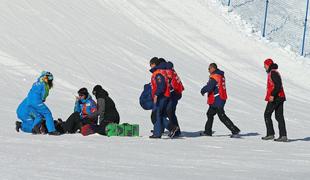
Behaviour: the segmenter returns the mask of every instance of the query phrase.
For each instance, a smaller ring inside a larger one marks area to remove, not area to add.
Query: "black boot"
[[[274,139],[274,141],[281,142],[288,142],[288,140],[287,136],[283,136],[281,137],[280,137],[276,139]]]
[[[177,136],[177,132],[180,132],[180,130],[178,126],[175,127],[174,126],[170,132],[169,132],[168,136],[171,138],[173,138]]]
[[[32,134],[41,134],[40,127],[42,126],[39,124],[35,126],[32,130]]]
[[[62,134],[61,133],[57,131],[53,131],[53,132],[48,133],[48,135],[58,136]]]
[[[162,136],[157,136],[153,135],[148,137],[151,139],[160,139],[161,137]]]
[[[274,135],[267,135],[267,136],[260,138],[263,140],[273,140],[275,138]]]
[[[20,130],[22,126],[22,122],[16,121],[15,123],[16,127],[16,131],[19,132],[19,128]]]

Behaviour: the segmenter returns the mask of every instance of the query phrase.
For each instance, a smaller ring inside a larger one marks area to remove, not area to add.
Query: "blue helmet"
[[[40,76],[40,78],[47,76],[45,77],[47,77],[49,81],[53,81],[54,77],[53,79],[53,74],[52,73],[47,71],[43,71]]]

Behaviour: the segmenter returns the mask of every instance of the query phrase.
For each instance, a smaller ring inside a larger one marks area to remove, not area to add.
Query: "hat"
[[[150,65],[153,64],[157,65],[156,66],[160,64],[161,61],[157,58],[159,57],[153,57],[150,61]]]
[[[274,64],[273,60],[270,58],[269,58],[264,61],[264,65],[270,66],[270,65]]]
[[[47,77],[49,81],[52,81],[53,79],[53,74],[52,73],[47,71],[42,71],[44,72],[41,72],[40,78],[45,77]]]
[[[87,97],[89,94],[87,88],[83,87],[85,88],[81,88],[78,92],[79,95],[85,95]]]

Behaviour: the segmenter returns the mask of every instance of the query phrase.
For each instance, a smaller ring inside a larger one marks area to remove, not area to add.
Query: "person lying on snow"
[[[48,130],[45,122],[46,122],[44,118],[41,123],[37,124],[33,129],[32,134],[48,134]],[[57,132],[59,132],[59,134],[63,134],[65,133],[63,127],[63,123],[62,119],[58,118],[60,119],[54,120],[54,125]]]
[[[53,76],[51,72],[43,71],[35,83],[34,83],[27,96],[18,107],[16,112],[18,117],[22,122],[18,121],[17,120],[15,124],[17,133],[21,129],[23,132],[32,133],[35,126],[41,123],[44,118],[45,120],[45,124],[47,128],[48,135],[60,135],[60,133],[56,131],[51,111],[50,110],[45,103],[47,97],[48,97],[50,89],[53,87]]]

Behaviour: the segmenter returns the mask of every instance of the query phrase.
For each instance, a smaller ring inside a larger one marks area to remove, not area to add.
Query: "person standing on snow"
[[[167,115],[166,114],[166,109],[168,101],[168,99],[170,96],[169,80],[168,79],[166,70],[165,65],[165,63],[160,60],[156,57],[155,57],[150,60],[150,65],[151,69],[150,71],[152,74],[151,78],[152,98],[154,104],[153,107],[152,111],[152,115],[151,117],[154,124],[153,135],[149,137],[152,138],[161,138],[163,132],[165,127],[171,132],[177,130],[177,128],[170,128],[168,123],[165,120]]]
[[[227,95],[225,81],[224,72],[218,69],[217,65],[215,63],[211,63],[209,66],[208,71],[209,69],[210,76],[209,80],[206,86],[204,86],[201,90],[201,94],[204,96],[207,92],[208,94],[208,100],[209,108],[207,114],[208,119],[205,125],[205,130],[202,135],[211,136],[212,136],[212,128],[215,114],[216,115],[217,114],[222,123],[232,132],[232,136],[230,137],[237,137],[240,131],[239,128],[235,126],[231,120],[226,116],[224,109],[225,104],[227,99]]]
[[[181,135],[181,131],[180,128],[176,114],[176,110],[178,102],[182,97],[182,92],[184,91],[184,87],[178,75],[174,69],[174,67],[173,63],[169,61],[169,62],[166,63],[167,75],[169,81],[170,87],[170,97],[169,97],[166,109],[166,112],[169,119],[170,126],[178,128],[174,131],[171,131],[169,134],[170,137],[177,137]]]
[[[275,134],[271,117],[273,112],[275,111],[275,117],[278,122],[279,130],[279,138],[275,139],[275,141],[285,142],[288,141],[286,127],[283,112],[284,101],[286,101],[286,99],[282,82],[280,73],[278,71],[278,65],[274,63],[272,59],[266,59],[264,62],[264,67],[267,73],[268,73],[267,82],[267,91],[265,99],[268,102],[265,110],[264,117],[267,131],[267,135],[264,137],[262,137],[262,140],[271,140],[275,138]]]
[[[39,126],[44,118],[47,129],[49,135],[60,135],[60,133],[56,131],[53,118],[51,112],[44,102],[45,102],[50,90],[53,86],[53,76],[51,72],[43,71],[37,81],[33,85],[27,96],[19,106],[17,110],[17,116],[23,122],[16,121],[16,132],[20,129],[25,132],[37,134],[39,130],[38,124]]]

